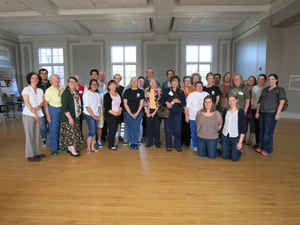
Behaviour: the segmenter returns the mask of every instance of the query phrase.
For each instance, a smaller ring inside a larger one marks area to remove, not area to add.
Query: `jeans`
[[[141,111],[136,118],[137,119],[134,119],[130,116],[128,112],[124,112],[124,114],[128,131],[129,137],[129,142],[133,144],[137,144],[139,140],[139,136],[140,126],[141,120],[143,116],[143,112]],[[136,112],[132,112],[133,115]]]
[[[218,138],[216,139],[204,139],[200,137],[197,137],[198,147],[197,146],[198,155],[201,157],[206,157],[208,154],[209,158],[214,159],[220,155],[220,153],[217,149],[218,142]]]
[[[238,161],[240,158],[242,154],[243,153],[239,150],[237,150],[236,146],[239,141],[239,137],[232,138],[225,136],[222,133],[222,151],[223,159],[230,159],[230,156],[233,161]]]
[[[48,103],[50,118],[51,116],[51,123],[48,123],[49,131],[49,146],[50,150],[57,150],[58,147],[62,147],[63,149],[63,146],[59,146],[60,134],[60,121],[61,107],[54,107],[49,104]]]
[[[272,113],[261,113],[259,114],[260,134],[261,149],[265,151],[269,154],[271,154],[273,151],[273,139],[274,131],[276,126],[277,120],[275,120],[275,116],[276,112]]]
[[[192,137],[192,145],[193,147],[197,147],[197,125],[195,120],[191,120],[189,121],[190,127],[190,129]]]
[[[174,145],[175,149],[181,149],[181,127],[182,113],[180,112],[178,113],[170,113],[170,117],[168,119],[164,119],[165,132],[166,140],[166,148],[172,148],[172,133],[174,136]]]
[[[40,117],[40,124],[41,122],[40,130],[42,141],[46,141],[47,140],[48,124],[46,117],[46,115],[44,109],[45,108],[41,108],[44,115],[43,117]]]
[[[96,136],[98,125],[99,121],[94,120],[90,115],[88,115],[84,114],[85,119],[86,119],[89,130],[88,134],[88,138],[91,139]]]

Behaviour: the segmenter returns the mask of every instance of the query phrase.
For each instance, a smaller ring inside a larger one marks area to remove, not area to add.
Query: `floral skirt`
[[[80,117],[77,117],[75,122],[74,126],[70,126],[69,123],[70,122],[63,122],[61,123],[60,138],[60,145],[67,146],[77,146],[82,140],[80,125]]]

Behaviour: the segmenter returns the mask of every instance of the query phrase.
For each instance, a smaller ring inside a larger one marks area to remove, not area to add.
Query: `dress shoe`
[[[166,152],[167,151],[170,152],[171,150],[171,148],[167,148]]]
[[[33,157],[38,158],[45,158],[47,156],[43,154],[38,154],[40,155],[36,155]]]
[[[148,144],[144,147],[148,148],[154,145],[152,144]]]
[[[182,149],[175,149],[179,152],[182,152]]]
[[[154,146],[157,148],[161,148],[161,146],[159,145]]]
[[[33,157],[28,157],[28,161],[34,162],[38,162],[41,160],[39,158]]]

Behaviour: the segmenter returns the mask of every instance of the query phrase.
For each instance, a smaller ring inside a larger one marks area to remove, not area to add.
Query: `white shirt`
[[[187,104],[185,105],[188,107],[189,117],[190,120],[196,120],[196,116],[199,110],[201,110],[203,107],[203,102],[205,97],[209,95],[207,92],[202,91],[201,93],[196,91],[195,91],[191,93],[190,93],[187,98],[186,101]]]
[[[22,96],[24,95],[28,95],[29,97],[29,102],[33,108],[37,107],[43,102],[43,98],[44,94],[43,90],[39,88],[37,88],[37,95],[34,90],[31,86],[28,86],[24,88],[22,92]],[[29,116],[34,117],[34,113],[32,113],[26,105],[25,103],[25,106],[23,110],[22,114],[25,115]],[[36,113],[39,117],[43,117],[44,115],[41,109],[40,109],[36,111]]]
[[[83,99],[83,105],[84,111],[83,109],[84,114],[89,115],[90,115],[86,108],[86,107],[90,107],[92,111],[95,116],[99,116],[98,111],[98,109],[99,105],[102,111],[102,100],[101,96],[98,92],[94,92],[94,93],[89,90],[85,91],[84,90]]]
[[[258,101],[262,92],[262,90],[257,86],[259,85],[255,85],[252,90],[252,94],[253,92],[255,96],[253,103],[253,106],[256,107],[257,107],[258,103]]]
[[[238,129],[238,110],[236,109],[233,114],[229,111],[228,110],[225,117],[225,121],[223,131],[223,135],[226,136],[229,134],[229,137],[234,138],[238,137],[239,136]]]

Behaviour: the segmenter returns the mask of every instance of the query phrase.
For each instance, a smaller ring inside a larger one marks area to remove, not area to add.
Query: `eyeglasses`
[[[91,84],[91,86],[98,86],[98,84]]]

